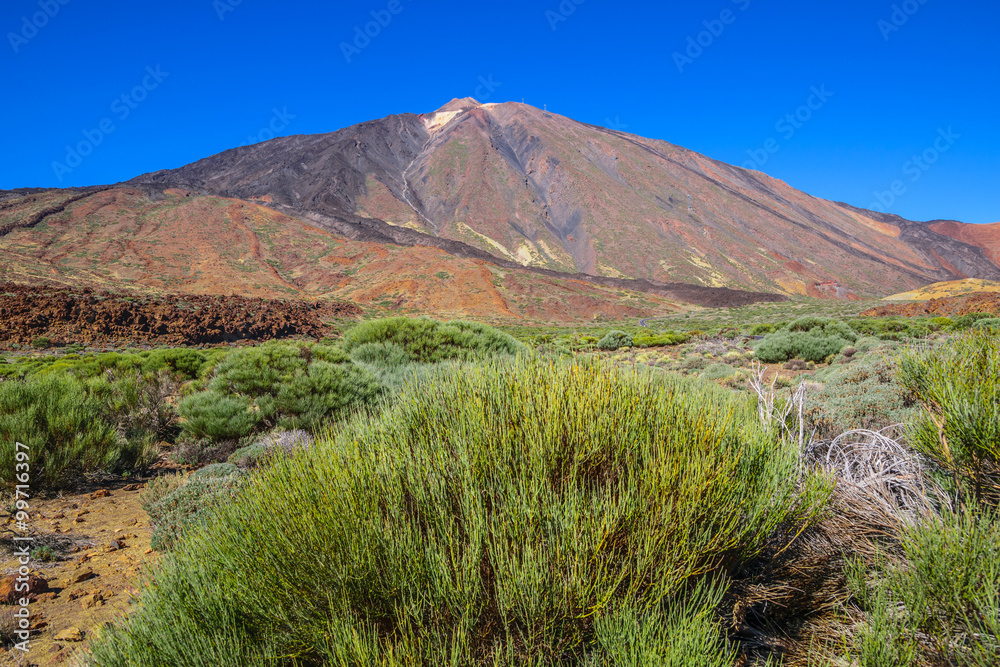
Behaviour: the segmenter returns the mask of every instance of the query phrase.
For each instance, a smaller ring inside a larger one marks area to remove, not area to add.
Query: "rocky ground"
[[[39,337],[49,338],[53,344],[143,342],[164,345],[190,345],[245,341],[260,341],[293,336],[323,337],[332,331],[327,322],[337,318],[358,316],[362,311],[352,304],[318,301],[281,301],[233,296],[176,295],[159,297],[130,295],[90,289],[73,289],[0,283],[0,347],[8,347],[12,344],[28,344]]]
[[[30,652],[25,655],[6,644],[0,653],[0,665],[67,665],[98,634],[100,626],[121,616],[134,604],[141,573],[156,560],[158,554],[150,549],[151,528],[148,515],[140,506],[139,497],[146,480],[126,481],[103,484],[50,499],[32,500],[29,524],[35,547],[49,547],[58,559],[53,562],[32,560],[32,587]],[[10,616],[18,607],[10,605],[12,577],[19,565],[10,548],[11,539],[2,539],[3,550],[0,554],[0,603],[0,625],[6,638]],[[3,519],[5,538],[13,537],[13,516]],[[170,465],[162,462],[154,474],[166,472]]]
[[[878,307],[861,312],[861,316],[870,317],[905,316],[905,317],[922,316],[958,317],[965,314],[980,313],[1000,314],[1000,293],[990,292],[981,292],[965,296],[940,298],[921,302],[897,304]]]

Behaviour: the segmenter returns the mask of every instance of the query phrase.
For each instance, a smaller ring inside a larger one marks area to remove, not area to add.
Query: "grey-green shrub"
[[[518,354],[524,350],[524,346],[511,336],[487,325],[459,321],[446,323],[424,318],[404,318],[400,317],[362,323],[349,330],[343,337],[344,350],[350,354],[363,345],[373,343],[391,344],[402,348],[413,362],[430,363],[448,360]]]
[[[842,350],[858,340],[858,335],[847,325],[839,321],[816,317],[808,317],[794,321],[781,330],[767,336],[754,347],[756,357],[766,363],[777,363],[795,359],[817,362],[822,362],[831,355],[838,354]]]
[[[627,333],[620,331],[610,331],[597,343],[597,347],[602,350],[612,351],[627,347],[632,347],[634,343],[633,338]]]
[[[399,367],[408,364],[413,361],[408,352],[402,347],[393,343],[365,343],[354,348],[350,358],[358,362],[393,368]]]
[[[802,526],[820,507],[828,485],[810,476],[800,485],[797,449],[760,425],[753,404],[721,389],[585,363],[524,361],[463,367],[405,391],[401,399],[380,416],[362,415],[315,446],[260,469],[232,503],[225,503],[177,543],[132,614],[105,630],[93,648],[96,666],[207,665],[458,665],[651,664],[693,664],[721,667],[732,664],[725,633],[714,617],[725,576]],[[699,652],[681,657],[682,646]]]
[[[168,550],[191,528],[214,512],[219,505],[236,494],[244,480],[242,471],[236,466],[227,463],[207,466],[187,477],[186,481],[157,500],[150,498],[146,508],[154,524],[151,547],[157,550]]]
[[[820,437],[833,437],[852,429],[880,430],[893,425],[903,424],[909,420],[915,411],[915,400],[911,393],[899,382],[897,366],[894,360],[875,355],[859,358],[850,364],[833,367],[826,377],[823,389],[808,396],[808,417],[812,425],[817,428]]]
[[[986,319],[981,319],[975,322],[972,328],[979,329],[987,329],[995,333],[1000,331],[1000,318],[988,318]]]

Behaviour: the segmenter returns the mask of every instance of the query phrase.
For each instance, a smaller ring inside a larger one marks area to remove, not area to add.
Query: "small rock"
[[[91,496],[92,499],[103,498],[109,497],[112,495],[110,491],[106,489],[101,489],[94,492]]]
[[[71,583],[75,584],[90,580],[98,576],[98,575],[94,573],[92,569],[89,568],[79,573],[78,573],[71,578]]]
[[[83,640],[83,634],[77,627],[69,627],[54,636],[54,641],[78,642]]]
[[[24,591],[17,591],[18,579],[18,575],[10,575],[0,581],[0,604],[13,604],[23,597],[27,597],[32,600],[36,599],[38,595],[49,591],[48,581],[36,575],[28,575],[28,590]]]
[[[154,550],[151,548],[147,548],[144,552],[145,555],[149,555],[149,554],[153,553]]]
[[[103,606],[103,596],[99,593],[86,595],[79,599],[81,607],[86,609]]]

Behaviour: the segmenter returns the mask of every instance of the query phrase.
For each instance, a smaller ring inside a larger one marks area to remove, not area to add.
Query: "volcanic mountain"
[[[431,114],[399,114],[321,135],[285,137],[224,152],[180,168],[147,174],[117,185],[65,190],[24,189],[0,193],[0,281],[157,293],[347,300],[374,309],[504,321],[569,321],[647,317],[676,310],[683,303],[720,307],[777,300],[796,294],[831,298],[880,297],[937,282],[970,278],[1000,280],[998,225],[966,225],[954,221],[915,222],[812,197],[768,176],[721,163],[675,145],[589,125],[522,104],[486,104],[457,99]]]
[[[205,194],[267,202],[278,210],[353,239],[438,247],[450,253],[562,273],[822,296],[826,294],[882,296],[941,281],[967,278],[1000,279],[996,231],[955,222],[920,223],[812,197],[764,174],[724,164],[675,145],[585,124],[520,103],[486,104],[457,99],[431,114],[398,114],[324,135],[292,136],[230,150],[177,169],[145,174],[127,184],[147,188],[177,187]]]

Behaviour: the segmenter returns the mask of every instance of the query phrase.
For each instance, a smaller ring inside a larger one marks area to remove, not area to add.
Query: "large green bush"
[[[217,440],[238,439],[258,431],[278,427],[288,429],[313,428],[324,420],[337,417],[354,408],[373,404],[384,393],[384,387],[371,372],[350,362],[339,349],[289,344],[268,344],[234,351],[214,366],[207,379],[207,389],[182,399],[178,409],[183,421],[181,426],[190,437]]]
[[[33,489],[59,490],[71,486],[85,473],[104,471],[113,473],[140,470],[150,463],[153,457],[152,435],[138,427],[127,430],[115,422],[116,408],[121,411],[118,415],[124,417],[134,405],[126,398],[116,405],[121,396],[121,387],[107,386],[96,388],[74,377],[66,375],[47,375],[0,383],[0,484],[11,487],[18,482],[15,466],[16,441],[28,446],[31,484]]]
[[[634,343],[633,337],[623,331],[611,331],[601,338],[597,345],[598,349],[612,351],[627,347],[632,347]]]
[[[404,392],[403,398],[381,416],[360,415],[336,436],[264,468],[240,493],[179,542],[164,562],[135,612],[105,631],[94,647],[94,665],[198,667],[209,664],[270,665],[696,665],[729,667],[736,659],[715,616],[727,577],[768,546],[778,546],[819,507],[828,487],[812,476],[800,488],[797,449],[760,425],[753,404],[716,388],[590,364],[523,361],[466,367]]]
[[[524,349],[523,345],[511,336],[492,327],[478,323],[456,322],[444,323],[424,318],[392,318],[359,324],[346,333],[343,340],[344,350],[350,354],[363,345],[372,343],[391,344],[403,349],[413,362],[430,363],[455,359],[471,359],[479,357],[517,354]]]
[[[641,348],[660,347],[678,345],[688,342],[691,337],[687,335],[671,332],[667,332],[659,334],[639,335],[633,337],[633,346]]]
[[[756,358],[766,363],[778,363],[795,359],[817,362],[821,362],[831,355],[836,354],[859,339],[857,333],[847,325],[839,321],[816,317],[809,317],[793,321],[781,330],[767,336],[754,347]]]

